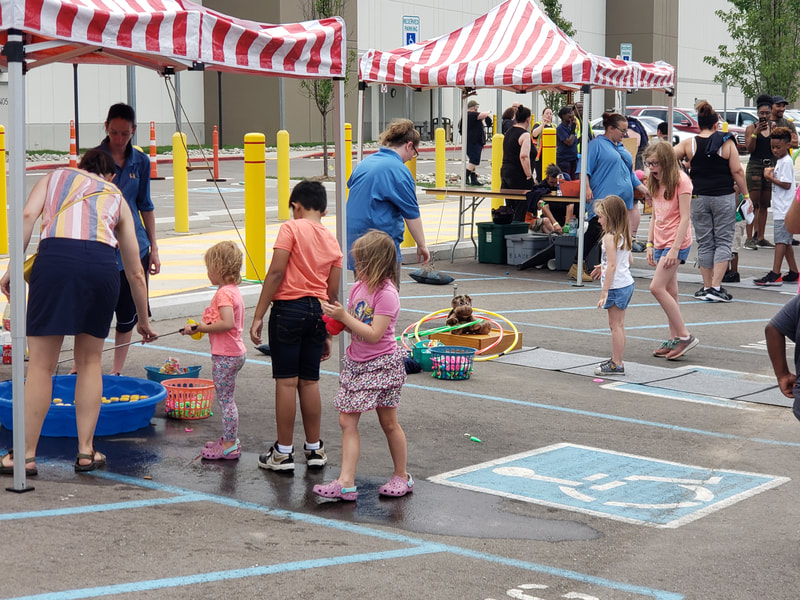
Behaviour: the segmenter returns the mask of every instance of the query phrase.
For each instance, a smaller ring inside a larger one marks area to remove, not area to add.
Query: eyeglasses
[[[419,152],[416,146],[413,145],[413,143],[412,143],[412,147],[413,155],[415,158],[419,156]]]
[[[650,168],[659,166],[659,163],[656,161],[645,161],[645,166],[650,167]]]
[[[623,135],[627,133],[628,129],[628,128],[623,129],[617,126],[611,126],[613,127],[622,133]]]

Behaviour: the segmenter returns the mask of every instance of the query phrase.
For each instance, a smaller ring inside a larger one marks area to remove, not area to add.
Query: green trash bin
[[[507,260],[507,252],[505,236],[507,235],[527,233],[529,226],[527,222],[514,222],[507,224],[496,224],[492,222],[477,222],[478,236],[478,259],[480,263],[502,264],[506,264]]]

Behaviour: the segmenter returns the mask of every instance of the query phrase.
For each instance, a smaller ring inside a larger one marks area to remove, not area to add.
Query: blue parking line
[[[285,563],[273,565],[206,573],[177,577],[47,593],[6,599],[4,600],[75,600],[159,589],[180,587],[218,581],[277,574],[308,569],[418,556],[437,553],[458,555],[487,562],[550,575],[661,600],[683,600],[684,596],[676,593],[619,582],[564,569],[486,553],[446,544],[432,543],[427,540],[347,522],[274,508],[236,499],[191,491],[174,486],[107,472],[94,472],[93,476],[164,493],[178,494],[176,501],[185,498],[194,498],[242,509],[252,510],[278,518],[287,519],[395,542],[408,544],[413,547],[393,550]]]
[[[190,493],[180,496],[104,504],[80,506],[67,508],[0,514],[0,521],[8,521],[35,518],[69,516],[74,515],[142,508],[180,503],[204,501],[208,499],[199,494]]]
[[[432,544],[426,544],[415,548],[385,551],[329,558],[315,559],[241,569],[203,573],[192,575],[87,588],[69,590],[18,597],[9,600],[76,600],[178,587],[291,572],[310,569],[408,557],[441,552],[439,548]]]

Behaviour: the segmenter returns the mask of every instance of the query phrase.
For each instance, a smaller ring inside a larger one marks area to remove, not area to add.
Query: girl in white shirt
[[[591,274],[593,279],[600,279],[602,288],[597,307],[607,309],[612,339],[612,355],[610,359],[600,364],[595,370],[596,375],[625,375],[623,357],[626,339],[624,327],[624,314],[634,292],[634,281],[630,271],[630,257],[632,242],[626,205],[619,196],[611,195],[599,202],[595,202],[595,209],[599,223],[603,229],[601,264],[595,266]]]

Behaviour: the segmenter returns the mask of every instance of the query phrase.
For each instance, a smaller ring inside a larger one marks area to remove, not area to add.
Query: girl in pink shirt
[[[242,341],[244,317],[244,304],[238,285],[241,281],[242,253],[232,241],[223,241],[211,247],[205,254],[205,261],[210,282],[218,287],[209,307],[205,309],[201,324],[186,324],[182,334],[189,335],[199,332],[208,333],[211,346],[212,372],[216,396],[222,409],[223,435],[216,441],[207,442],[201,452],[202,458],[210,460],[234,460],[241,456],[241,448],[238,436],[238,411],[234,398],[236,376],[245,363],[246,349]]]
[[[400,309],[398,290],[393,283],[397,266],[395,243],[388,234],[376,230],[370,230],[354,242],[352,248],[357,280],[350,292],[347,311],[340,303],[322,302],[323,313],[343,323],[352,336],[352,341],[342,361],[339,390],[333,403],[340,412],[339,421],[342,432],[343,457],[339,477],[328,484],[313,486],[313,492],[321,497],[355,501],[358,495],[354,478],[360,450],[358,426],[361,413],[376,409],[380,424],[386,436],[394,467],[393,477],[379,489],[379,495],[399,497],[413,491],[414,480],[406,471],[407,447],[405,435],[397,420],[397,408],[406,376],[403,358],[405,353],[395,340],[395,325]]]
[[[648,263],[656,268],[649,289],[666,313],[671,337],[654,350],[653,355],[671,360],[677,359],[700,342],[688,331],[679,309],[677,277],[678,267],[687,259],[692,243],[690,217],[692,186],[690,179],[679,168],[676,156],[670,144],[662,141],[653,143],[647,147],[644,154],[645,166],[649,168],[647,186],[652,198],[653,212],[650,222],[646,251]]]

